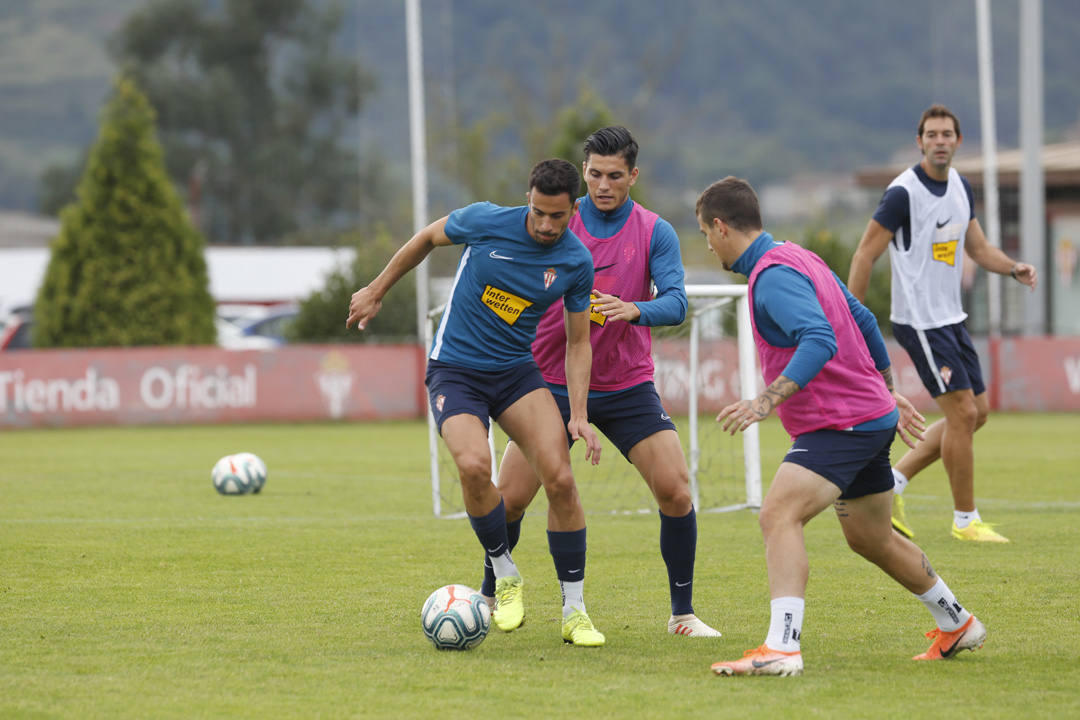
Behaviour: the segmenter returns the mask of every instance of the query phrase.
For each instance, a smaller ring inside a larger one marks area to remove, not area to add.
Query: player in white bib
[[[893,528],[910,538],[913,534],[905,516],[902,494],[911,478],[941,457],[949,479],[954,502],[953,537],[965,541],[1009,542],[982,519],[975,505],[973,434],[988,418],[988,402],[978,358],[964,323],[967,316],[960,304],[964,254],[987,271],[1009,276],[1033,289],[1038,281],[1035,267],[1012,259],[988,241],[976,217],[970,184],[950,164],[963,139],[956,116],[944,105],[933,105],[921,114],[916,141],[924,159],[891,181],[854,254],[848,281],[849,290],[861,301],[865,298],[874,261],[888,248],[892,267],[891,314],[894,336],[909,354],[926,388],[945,416],[930,426],[921,442],[894,466]]]

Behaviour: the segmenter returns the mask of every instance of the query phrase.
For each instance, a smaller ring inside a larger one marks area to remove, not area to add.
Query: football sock
[[[771,614],[770,627],[765,643],[770,649],[786,652],[798,652],[802,650],[800,645],[805,603],[804,598],[794,597],[779,597],[771,600]]]
[[[485,552],[484,559],[484,576],[481,587],[481,594],[487,597],[493,597],[495,593],[495,574],[489,557]],[[506,525],[508,545],[511,553],[516,546],[520,537],[522,517],[515,521],[507,521]]]
[[[490,558],[495,576],[499,577],[520,575],[510,556],[504,501],[500,498],[499,504],[487,515],[476,517],[469,514],[469,519],[475,534],[484,548],[487,555]]]
[[[894,482],[894,494],[899,495],[903,494],[909,482],[909,479],[894,467],[892,471]]]
[[[973,522],[982,520],[977,509],[970,511],[964,511],[954,510],[954,522],[957,528],[961,529],[965,528]]]
[[[576,531],[557,531],[547,530],[549,549],[553,559],[563,595],[563,614],[565,618],[575,608],[584,612],[583,588],[586,554],[586,528]]]
[[[690,512],[682,517],[667,516],[660,511],[660,551],[667,568],[672,611],[672,615],[693,614],[692,598],[693,590],[692,586],[696,552],[697,530],[695,509],[691,508]]]
[[[933,587],[925,593],[916,597],[924,604],[933,616],[939,629],[946,632],[952,632],[963,626],[967,621],[971,614],[960,605],[951,591],[939,576]]]
[[[563,603],[563,609],[562,614],[564,619],[567,617],[576,609],[586,612],[583,596],[583,581],[560,581]]]

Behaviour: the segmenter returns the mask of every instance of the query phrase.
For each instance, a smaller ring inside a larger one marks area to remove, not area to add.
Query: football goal
[[[758,425],[754,425],[733,437],[721,431],[714,418],[722,408],[737,400],[755,397],[759,384],[745,285],[687,285],[689,307],[686,320],[681,326],[652,329],[656,386],[667,411],[676,422],[689,467],[691,492],[697,512],[721,512],[760,507],[762,494]],[[600,432],[603,449],[598,467],[585,462],[583,443],[577,442],[571,450],[575,475],[584,508],[588,514],[656,512],[656,503],[638,472]],[[438,434],[430,411],[427,416],[433,513],[439,517],[462,517],[464,512],[456,469]],[[507,437],[493,421],[489,439],[494,479]],[[429,347],[442,307],[429,312],[425,341]],[[538,494],[530,514],[547,506],[543,491]]]

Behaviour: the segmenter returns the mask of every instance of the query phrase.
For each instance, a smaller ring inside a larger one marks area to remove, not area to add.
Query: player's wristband
[[[1017,280],[1017,273],[1016,269],[1017,265],[1015,265],[1011,268],[1010,273],[1012,279]]]

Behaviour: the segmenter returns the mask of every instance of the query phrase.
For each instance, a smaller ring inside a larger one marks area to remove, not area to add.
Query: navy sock
[[[555,565],[557,576],[560,581],[573,582],[584,580],[586,553],[586,528],[576,531],[555,531],[547,530],[549,549]]]
[[[671,600],[672,614],[677,615],[693,613],[692,598],[693,590],[692,586],[696,551],[697,531],[695,510],[691,508],[690,512],[682,517],[672,517],[660,512],[661,525],[660,534],[660,548],[662,556],[667,567]]]
[[[469,521],[476,535],[485,551],[485,567],[491,564],[488,555],[499,555],[508,552],[509,546],[507,535],[507,527],[504,501],[500,498],[499,504],[487,515],[476,517],[469,515]]]
[[[489,597],[493,597],[495,593],[495,575],[489,558],[485,552],[484,559],[484,576],[481,587],[481,594]],[[523,516],[515,521],[507,521],[506,524],[508,546],[511,551],[515,548],[519,540]]]

